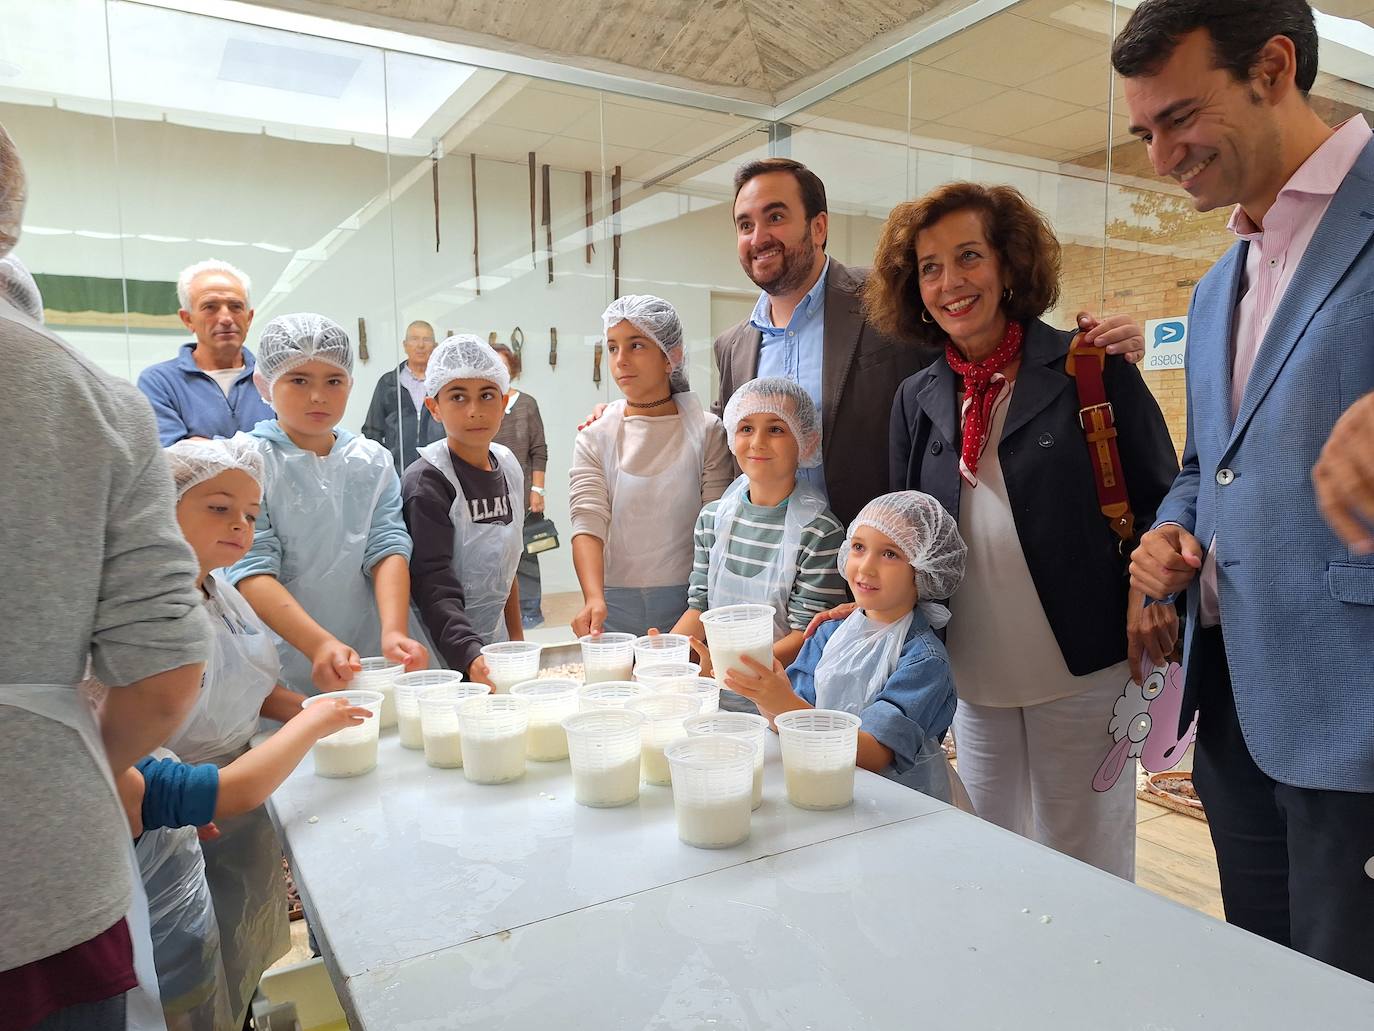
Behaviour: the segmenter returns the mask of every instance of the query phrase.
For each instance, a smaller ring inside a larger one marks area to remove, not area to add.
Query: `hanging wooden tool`
[[[536,203],[536,152],[528,152],[529,191],[530,219],[531,261],[532,268],[537,268]]]
[[[593,173],[589,170],[584,172],[585,216],[586,237],[585,254],[585,260],[587,264],[591,264],[595,252],[593,232]]]
[[[603,353],[603,343],[597,342],[594,348],[594,362],[593,379],[594,385],[599,386],[601,382],[601,365]]]
[[[476,296],[481,296],[480,280],[478,211],[477,176],[477,159],[474,152],[470,157],[472,202],[473,240],[474,276],[475,292]]]
[[[512,332],[510,339],[510,347],[517,361],[521,358],[524,342],[524,333],[518,325]]]
[[[488,338],[488,344],[494,348],[498,342],[498,333],[495,331],[490,331]]]
[[[621,188],[622,184],[621,166],[616,165],[613,171],[612,180],[612,205],[613,239],[612,243],[613,299],[618,299],[620,295],[620,263],[621,243],[620,220],[619,216],[621,208]]]
[[[432,191],[433,195],[435,232],[435,250],[437,254],[440,249],[440,200],[439,173],[440,143],[436,139],[431,155]]]
[[[551,195],[550,184],[550,165],[545,164],[541,166],[542,188],[542,222],[546,231],[548,283],[552,284],[554,280],[552,234]]]
[[[361,317],[358,320],[358,349],[357,353],[360,361],[365,362],[369,360],[365,319]]]
[[[556,369],[557,363],[557,352],[558,344],[556,327],[551,327],[550,332],[549,364],[552,369]]]

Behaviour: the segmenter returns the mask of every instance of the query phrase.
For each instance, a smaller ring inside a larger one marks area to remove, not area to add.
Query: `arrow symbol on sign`
[[[1155,342],[1156,346],[1180,342],[1184,336],[1184,325],[1179,322],[1165,322],[1156,327]]]

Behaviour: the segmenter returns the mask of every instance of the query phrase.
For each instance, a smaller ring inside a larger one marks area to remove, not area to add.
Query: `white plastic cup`
[[[549,678],[528,681],[512,686],[510,696],[524,698],[528,703],[529,722],[527,734],[527,759],[543,762],[559,761],[568,757],[569,749],[567,737],[561,721],[579,710],[578,692],[581,686],[576,680]]]
[[[394,697],[394,679],[405,672],[405,666],[384,657],[369,657],[360,659],[362,670],[355,674],[349,688],[356,690],[373,691],[383,694],[384,699],[380,719],[380,728],[386,729],[397,725],[397,714]]]
[[[700,712],[704,714],[718,712],[721,689],[720,682],[712,678],[696,676],[688,680],[675,682],[670,689],[671,693],[685,694],[696,698],[700,704]]]
[[[633,645],[635,667],[668,663],[685,663],[691,660],[691,645],[690,638],[684,634],[665,634],[647,635],[636,638]]]
[[[584,670],[584,683],[589,684],[611,681],[629,681],[633,669],[635,636],[630,634],[608,632],[595,636],[588,635],[580,638]]]
[[[753,741],[722,735],[705,735],[678,740],[667,747],[666,754],[671,770],[678,835],[684,844],[703,849],[730,848],[749,838],[753,775],[758,747]]]
[[[642,729],[641,754],[641,775],[645,783],[653,785],[671,785],[671,773],[664,751],[668,745],[686,736],[685,720],[700,713],[700,702],[694,696],[672,693],[648,695],[631,701],[624,707],[643,715],[645,719]]]
[[[632,700],[646,696],[650,693],[644,684],[628,681],[604,681],[583,686],[578,692],[578,706],[580,711],[602,708],[623,708]]]
[[[542,646],[535,642],[502,642],[481,647],[481,655],[486,660],[491,684],[497,694],[508,693],[512,685],[536,678],[539,671]]]
[[[684,724],[689,737],[709,735],[731,737],[752,742],[756,746],[751,809],[756,810],[761,804],[763,796],[764,764],[768,719],[760,715],[740,712],[716,712],[689,718]]]
[[[525,699],[508,695],[490,694],[465,700],[458,706],[458,720],[462,741],[463,769],[467,780],[481,784],[499,784],[517,780],[526,773],[526,736],[528,725],[528,703]]]
[[[773,720],[779,734],[788,799],[791,804],[801,809],[826,810],[842,808],[852,803],[860,717],[847,712],[822,709],[798,709],[779,714]]]
[[[415,750],[423,749],[419,695],[426,689],[436,686],[461,683],[464,675],[457,671],[434,669],[401,674],[394,678],[394,699],[400,743],[402,747]]]
[[[316,775],[329,778],[343,778],[357,776],[370,772],[377,764],[380,718],[384,697],[381,692],[351,689],[324,693],[303,699],[302,706],[342,699],[352,706],[368,709],[371,714],[360,725],[346,727],[318,740],[312,747]]]
[[[462,683],[456,682],[431,686],[420,691],[418,704],[420,712],[421,738],[426,761],[431,767],[446,769],[463,767],[461,731],[458,720],[458,708],[469,698],[489,695],[489,685],[478,683]]]
[[[626,805],[636,801],[640,795],[641,730],[645,718],[639,713],[623,709],[592,709],[566,717],[561,723],[567,735],[576,803],[595,808],[608,808]]]
[[[679,684],[692,680],[700,675],[700,667],[698,663],[685,662],[664,662],[641,665],[636,665],[633,678],[636,682],[643,683],[650,692],[655,693],[677,689]]]
[[[743,604],[707,610],[701,617],[706,634],[711,658],[713,675],[723,682],[728,670],[734,669],[742,673],[752,673],[740,660],[747,655],[771,671],[773,662],[774,612],[772,606]]]

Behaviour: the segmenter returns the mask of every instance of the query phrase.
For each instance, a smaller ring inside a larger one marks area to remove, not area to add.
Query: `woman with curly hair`
[[[969,549],[967,575],[952,605],[960,616],[949,624],[947,647],[960,701],[954,722],[960,772],[979,816],[1124,878],[1134,877],[1134,762],[1106,793],[1094,791],[1093,777],[1114,742],[1108,727],[1127,676],[1127,546],[1103,514],[1075,382],[1065,369],[1074,331],[1058,331],[1041,318],[1059,299],[1060,247],[1045,217],[1014,188],[955,182],[893,209],[884,228],[865,295],[870,320],[884,332],[944,347],[945,357],[903,382],[895,398],[890,427],[891,487],[931,493],[954,515]],[[1117,434],[1119,461],[1136,526],[1148,528],[1179,467],[1161,411],[1135,368],[1120,357],[1106,356],[1100,372]],[[1178,625],[1171,606],[1153,606],[1148,615],[1166,652]]]

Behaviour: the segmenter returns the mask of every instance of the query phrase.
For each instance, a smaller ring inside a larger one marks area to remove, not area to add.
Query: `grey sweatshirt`
[[[127,824],[96,763],[73,730],[5,703],[9,684],[77,685],[91,660],[93,674],[108,685],[122,685],[205,659],[207,626],[195,583],[196,563],[176,524],[172,483],[148,403],[133,385],[115,379],[0,301],[0,367],[6,371],[7,391],[0,405],[0,484],[0,548],[4,575],[0,577],[0,845],[0,884],[4,884],[4,931],[0,935],[0,971],[20,966],[85,942],[123,918],[131,899]]]

